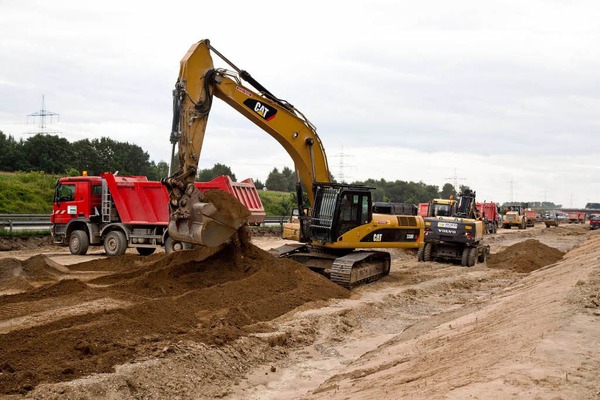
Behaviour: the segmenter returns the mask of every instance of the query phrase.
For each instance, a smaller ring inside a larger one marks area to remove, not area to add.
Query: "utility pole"
[[[54,131],[47,131],[47,119],[50,123],[54,122],[55,117],[58,123],[60,114],[52,112],[46,110],[45,103],[45,97],[43,94],[42,99],[42,105],[40,110],[34,113],[27,115],[27,123],[29,123],[31,118],[32,123],[38,123],[38,132],[31,132],[28,134],[40,134],[57,133],[61,133]]]

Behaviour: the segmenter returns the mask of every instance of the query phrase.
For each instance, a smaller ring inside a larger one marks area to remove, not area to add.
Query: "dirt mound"
[[[61,266],[51,260],[46,256],[42,255],[38,255],[23,261],[13,258],[0,259],[0,290],[7,288],[7,280],[15,281],[16,280],[20,281],[41,284],[56,281],[62,275]]]
[[[14,237],[4,237],[0,238],[0,251],[10,251],[19,250],[34,249],[43,246],[49,246],[53,244],[52,236],[48,235],[38,236]]]
[[[545,228],[542,232],[542,234],[547,235],[570,236],[576,236],[585,235],[589,229],[584,225],[565,225],[567,226],[551,227]]]
[[[552,247],[550,247],[534,239],[528,239],[508,247],[499,253],[490,255],[487,261],[487,266],[491,268],[496,268],[509,269],[517,272],[528,273],[543,267],[554,263],[562,259],[564,253]]]
[[[96,372],[111,372],[115,365],[154,355],[174,342],[185,339],[219,346],[238,337],[258,330],[259,322],[271,320],[307,302],[347,297],[349,292],[292,260],[274,258],[266,252],[238,238],[221,249],[199,249],[150,257],[116,257],[68,267],[74,271],[87,271],[94,265],[104,272],[114,272],[85,284],[81,281],[65,280],[15,295],[0,296],[0,308],[24,308],[23,315],[33,314],[44,315],[46,319],[35,326],[16,328],[0,336],[0,393],[25,393],[41,382],[64,381]],[[81,307],[82,299],[86,301],[87,311],[65,315],[51,311],[55,305]],[[35,257],[25,262],[29,268],[44,266],[44,259]]]

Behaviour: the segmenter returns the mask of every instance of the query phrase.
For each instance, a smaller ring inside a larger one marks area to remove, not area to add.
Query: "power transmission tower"
[[[447,177],[444,179],[449,179],[453,181],[454,189],[457,194],[459,191],[458,181],[461,180],[465,180],[465,178],[461,177],[458,176],[457,170],[458,169],[454,168],[454,175],[451,177]]]
[[[38,122],[38,132],[31,132],[28,134],[40,134],[57,133],[61,133],[56,131],[50,131],[46,128],[48,119],[50,123],[54,122],[55,117],[58,123],[60,114],[46,110],[45,105],[45,97],[43,94],[41,109],[34,113],[27,115],[27,123],[30,123],[30,119],[34,123]]]
[[[334,158],[335,157],[339,158],[338,168],[337,181],[338,181],[342,183],[347,183],[346,181],[345,170],[347,166],[349,165],[345,164],[345,159],[348,157],[353,157],[353,156],[346,154],[343,149],[343,145],[342,145],[340,153],[334,155]]]

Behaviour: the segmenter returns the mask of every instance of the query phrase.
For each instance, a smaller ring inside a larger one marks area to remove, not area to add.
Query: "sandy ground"
[[[0,352],[0,383],[12,384],[13,390],[2,390],[6,398],[114,399],[211,398],[240,399],[513,399],[600,399],[600,234],[578,224],[545,229],[539,225],[525,230],[503,230],[485,239],[496,257],[512,252],[518,256],[493,268],[481,263],[472,268],[437,262],[417,263],[415,252],[392,251],[393,264],[390,276],[347,292],[338,292],[320,279],[287,265],[304,285],[287,282],[284,275],[266,285],[268,277],[249,282],[262,271],[258,264],[271,262],[261,254],[243,254],[243,268],[258,272],[253,275],[227,270],[236,277],[237,287],[220,280],[202,289],[192,304],[198,311],[178,317],[178,301],[199,288],[190,278],[200,276],[206,283],[216,276],[167,273],[176,282],[169,286],[152,286],[157,280],[140,280],[136,271],[146,268],[135,254],[127,254],[127,267],[118,274],[107,265],[80,262],[104,259],[101,250],[83,258],[71,256],[63,249],[41,245],[39,249],[0,252],[0,271],[20,259],[22,271],[32,271],[42,253],[50,255],[43,263],[45,273],[16,285],[0,286],[0,340],[4,336],[6,349],[20,346],[21,355],[36,352],[35,336],[61,326],[54,346],[66,342],[64,353],[76,348],[75,360],[57,357],[55,363],[66,363],[56,373],[32,367],[19,378],[18,357],[4,359]],[[147,325],[150,330],[134,332],[141,322],[127,324],[136,314],[110,314],[142,304],[142,310],[168,298],[169,303],[158,303],[158,319],[162,308],[174,316],[163,325]],[[514,267],[532,253],[542,260],[551,248],[566,254],[525,274]],[[65,275],[86,284],[58,291],[58,286],[45,286],[59,275],[64,287]],[[251,241],[259,248],[268,249],[284,242],[280,239],[261,237]],[[94,336],[95,317],[101,310],[107,336]],[[156,254],[152,259],[163,268],[172,266]],[[219,306],[204,304],[209,295],[219,299]],[[232,326],[233,316],[245,315],[245,322]],[[272,309],[275,302],[281,308],[263,317],[260,313]],[[158,269],[157,264],[148,265],[144,277]],[[521,253],[524,242],[532,251]],[[45,362],[32,356],[32,364]],[[277,270],[269,270],[268,276],[278,275]],[[243,297],[254,290],[257,297]],[[118,336],[130,338],[122,344]]]

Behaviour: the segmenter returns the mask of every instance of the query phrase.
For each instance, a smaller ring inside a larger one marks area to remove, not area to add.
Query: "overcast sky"
[[[46,128],[71,141],[107,137],[140,145],[156,162],[170,158],[171,93],[178,75],[179,61],[193,43],[205,38],[237,66],[248,71],[271,92],[297,106],[317,128],[327,153],[333,174],[348,181],[371,178],[391,180],[420,181],[442,187],[446,182],[470,185],[482,201],[552,201],[566,206],[582,207],[588,202],[600,202],[600,152],[596,140],[600,125],[600,2],[596,1],[400,1],[232,1],[222,2],[188,1],[154,2],[120,1],[0,1],[0,130],[19,139],[39,130],[38,122],[26,115],[40,111],[44,95],[46,110],[60,114]],[[209,168],[218,162],[230,166],[238,179],[257,178],[264,182],[271,168],[294,167],[290,158],[275,140],[218,99],[213,104],[199,168]],[[216,67],[226,67],[215,57]]]

